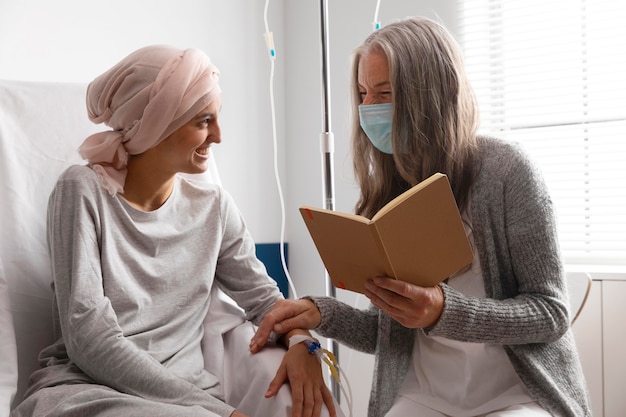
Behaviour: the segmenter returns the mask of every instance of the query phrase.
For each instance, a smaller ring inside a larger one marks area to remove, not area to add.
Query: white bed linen
[[[17,389],[17,377],[18,373],[17,366],[17,354],[15,336],[11,313],[9,307],[9,297],[7,284],[1,257],[0,260],[0,359],[0,416],[4,417],[8,415],[8,411]]]
[[[70,163],[80,162],[76,148],[86,133],[96,131],[87,118],[83,103],[85,86],[77,84],[58,84],[0,81],[0,193],[2,200],[0,207],[0,255],[3,263],[9,299],[9,308],[15,328],[19,376],[15,399],[20,398],[26,386],[29,374],[38,366],[37,355],[52,339],[50,272],[45,235],[45,224],[47,199],[58,174]],[[2,409],[0,415],[8,412]],[[2,405],[8,401],[4,397]]]

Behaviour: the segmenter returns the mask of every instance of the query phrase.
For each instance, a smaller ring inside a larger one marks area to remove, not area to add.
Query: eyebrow
[[[203,119],[208,117],[212,117],[216,114],[213,112],[205,112],[207,113],[199,114],[199,115],[194,118],[196,119]]]

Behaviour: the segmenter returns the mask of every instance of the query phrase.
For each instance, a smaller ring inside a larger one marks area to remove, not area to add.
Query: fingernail
[[[275,325],[275,331],[281,333],[283,328],[282,323],[281,325],[280,323]]]

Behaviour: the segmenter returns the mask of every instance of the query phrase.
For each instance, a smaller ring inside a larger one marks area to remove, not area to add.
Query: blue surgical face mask
[[[385,104],[361,105],[358,106],[359,111],[360,125],[373,145],[382,152],[388,154],[393,154],[391,138],[392,118],[392,103],[383,103]]]

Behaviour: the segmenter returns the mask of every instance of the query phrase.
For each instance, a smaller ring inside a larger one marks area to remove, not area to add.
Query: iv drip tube
[[[273,151],[274,155],[274,173],[280,202],[281,212],[281,229],[279,250],[282,267],[291,293],[291,297],[295,299],[298,298],[294,284],[287,267],[285,255],[285,206],[281,183],[279,175],[278,162],[278,152],[275,103],[274,96],[274,77],[276,53],[273,38],[273,34],[269,29],[268,19],[267,16],[268,12],[269,0],[265,0],[264,15],[265,31],[264,36],[270,59],[270,80],[269,85],[270,105],[272,125]]]
[[[323,190],[324,204],[324,208],[334,211],[334,173],[333,166],[334,138],[331,129],[330,96],[330,81],[328,61],[329,61],[328,46],[328,21],[327,0],[320,0],[321,22],[321,45],[322,71],[323,127],[323,131],[320,137],[323,168],[323,174],[324,186]],[[336,298],[336,291],[326,271],[325,275],[326,295],[331,297]],[[331,378],[332,392],[338,403],[341,403],[340,392],[340,386],[335,380]],[[327,339],[328,350],[334,354],[337,359],[339,358],[338,351],[338,343],[332,339]]]

